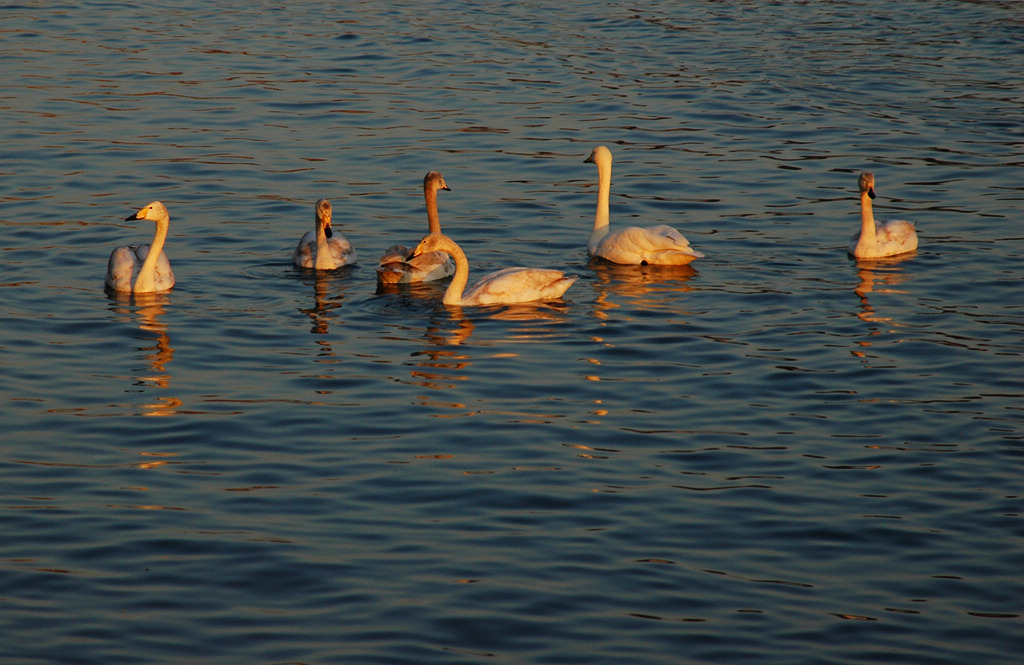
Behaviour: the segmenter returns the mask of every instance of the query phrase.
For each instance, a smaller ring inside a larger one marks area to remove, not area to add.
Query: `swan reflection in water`
[[[859,259],[856,263],[859,282],[854,291],[860,300],[860,311],[857,317],[868,322],[890,323],[898,326],[891,317],[884,317],[877,314],[869,299],[869,294],[876,293],[906,293],[897,287],[908,280],[908,276],[904,273],[901,264],[913,255],[875,259]]]
[[[460,316],[443,322],[432,321],[424,333],[424,338],[428,345],[425,349],[411,353],[413,367],[410,371],[411,383],[434,390],[441,390],[453,388],[457,381],[465,381],[469,377],[462,372],[471,365],[471,358],[467,350],[453,347],[459,347],[466,343],[472,335],[476,324],[464,317]],[[434,403],[424,395],[420,400],[421,404]],[[452,407],[465,408],[465,404],[451,404]]]
[[[171,380],[171,375],[167,367],[173,359],[174,349],[171,344],[168,328],[162,319],[172,296],[169,292],[127,294],[129,293],[111,292],[107,296],[114,302],[113,311],[126,320],[137,320],[142,339],[153,341],[153,346],[142,346],[137,349],[144,353],[147,364],[146,371],[135,377],[135,384],[139,386],[151,386],[162,389],[169,389]],[[158,396],[155,402],[143,405],[143,415],[152,416],[172,416],[184,404],[179,398],[167,396]]]
[[[313,303],[311,307],[299,307],[298,311],[308,316],[311,321],[310,332],[315,335],[326,335],[329,331],[330,322],[335,318],[333,310],[342,308],[345,289],[339,288],[343,281],[336,273],[318,271],[311,279],[313,290]],[[324,346],[327,355],[333,355],[328,340],[319,340],[318,343]],[[341,323],[340,318],[336,322]]]
[[[908,276],[899,264],[914,256],[910,254],[904,256],[875,259],[860,259],[856,260],[858,283],[854,290],[860,301],[858,316],[862,321],[879,324],[886,324],[886,328],[872,327],[867,333],[868,338],[881,335],[901,326],[891,317],[879,315],[871,303],[869,294],[897,294],[906,292],[896,287],[908,280]],[[867,354],[862,350],[872,345],[871,339],[858,339],[855,343],[860,348],[852,351],[852,355],[859,358],[866,358]]]
[[[699,272],[690,265],[667,266],[659,265],[617,265],[598,259],[591,259],[590,266],[595,277],[592,286],[596,293],[594,316],[602,320],[610,318],[611,312],[624,306],[616,300],[629,300],[631,308],[646,311],[657,309],[673,311],[683,314],[689,314],[679,296],[693,290],[689,282]],[[622,316],[621,311],[614,316]]]

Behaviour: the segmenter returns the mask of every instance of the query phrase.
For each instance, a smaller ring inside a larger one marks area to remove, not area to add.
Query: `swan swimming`
[[[147,293],[170,290],[174,285],[175,279],[169,261],[163,250],[169,228],[169,214],[164,204],[155,200],[124,220],[128,221],[142,219],[152,220],[157,224],[151,245],[117,246],[110,254],[105,280],[105,286],[113,291],[135,293]]]
[[[611,152],[604,146],[597,146],[584,163],[594,163],[598,169],[599,178],[598,201],[593,230],[587,244],[588,254],[619,264],[685,265],[698,258],[703,258],[704,254],[691,248],[687,239],[675,229],[666,225],[659,225],[647,227],[629,227],[609,231],[609,204],[612,158]]]
[[[567,276],[559,270],[519,267],[506,268],[486,275],[476,282],[468,291],[464,292],[469,276],[469,265],[465,254],[457,243],[442,233],[430,233],[422,239],[413,252],[413,257],[434,251],[442,251],[451,255],[455,263],[455,273],[441,301],[446,305],[474,306],[479,305],[520,303],[560,298],[577,279],[575,275]]]
[[[315,221],[314,230],[305,232],[293,253],[292,259],[294,266],[321,270],[330,270],[357,262],[356,252],[344,235],[339,232],[336,238],[331,226],[332,208],[330,200],[323,197],[317,201],[315,207]]]
[[[852,237],[852,241],[848,249],[848,254],[856,258],[878,258],[896,255],[916,250],[918,246],[915,224],[904,220],[892,220],[883,223],[880,227],[876,227],[871,202],[875,197],[873,172],[863,172],[859,178],[861,213],[861,230]]]
[[[387,249],[381,259],[377,271],[378,282],[382,284],[410,283],[440,280],[455,273],[455,264],[451,257],[443,251],[428,252],[411,258],[409,247],[396,244]],[[451,191],[440,172],[430,171],[424,177],[423,188],[428,220],[429,233],[441,233],[437,204],[437,194],[439,190]]]

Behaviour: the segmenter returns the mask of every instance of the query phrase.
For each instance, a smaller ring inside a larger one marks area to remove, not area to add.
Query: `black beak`
[[[125,218],[125,221],[130,221],[137,220],[138,218],[138,213],[134,213],[129,216]]]
[[[873,187],[872,187],[868,189],[868,194],[870,199],[875,199],[876,197]]]
[[[584,163],[594,163],[593,153],[584,160]]]
[[[330,225],[326,225],[324,229],[326,238],[330,238],[333,236],[333,232],[331,227]]]

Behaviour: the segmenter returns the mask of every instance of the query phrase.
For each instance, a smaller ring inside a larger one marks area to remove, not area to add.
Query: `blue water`
[[[0,663],[637,663],[1018,663],[1024,646],[1024,298],[1024,87],[1024,16],[1018,3],[946,1],[554,3],[202,3],[180,0],[161,3],[19,3],[0,8],[0,417]],[[473,276],[511,264],[558,268],[581,276],[560,302],[512,307],[452,308],[440,304],[444,283],[377,291],[374,262],[389,244],[415,242],[426,230],[421,177],[440,169],[453,191],[440,193],[441,224],[468,252]],[[685,268],[626,267],[589,262],[585,249],[596,203],[596,169],[582,161],[598,143],[613,150],[612,225],[672,224],[706,257]],[[172,214],[167,252],[179,283],[169,293],[123,298],[103,293],[103,273],[112,247],[151,238],[152,223],[122,220],[154,198]],[[921,248],[897,261],[853,262],[844,250],[858,226],[857,173],[876,173],[875,215],[917,221]],[[359,250],[360,265],[320,276],[291,267],[290,254],[322,196],[333,200],[335,225]]]

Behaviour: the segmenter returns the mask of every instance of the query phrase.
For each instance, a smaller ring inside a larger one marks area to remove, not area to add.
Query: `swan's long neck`
[[[862,225],[857,247],[861,249],[874,249],[877,244],[876,228],[873,213],[871,198],[867,191],[862,191],[860,195]]]
[[[153,240],[149,248],[147,256],[140,269],[133,290],[138,293],[152,292],[156,290],[156,266],[166,241],[169,225],[169,220],[156,220],[156,228]]]
[[[462,303],[464,291],[467,285],[469,277],[469,265],[467,257],[461,248],[455,242],[446,238],[441,248],[453,257],[456,267],[455,272],[445,292],[442,302],[447,305],[458,305]]]
[[[316,239],[317,247],[315,263],[315,269],[324,270],[329,270],[337,268],[336,262],[334,260],[325,230],[326,226],[325,222],[318,214],[316,221]]]
[[[431,183],[424,183],[424,194],[427,211],[429,233],[441,233],[437,203],[437,193],[438,189]]]
[[[592,250],[598,241],[609,233],[609,208],[611,173],[611,164],[598,163],[599,185],[597,206],[593,229],[588,245]]]

